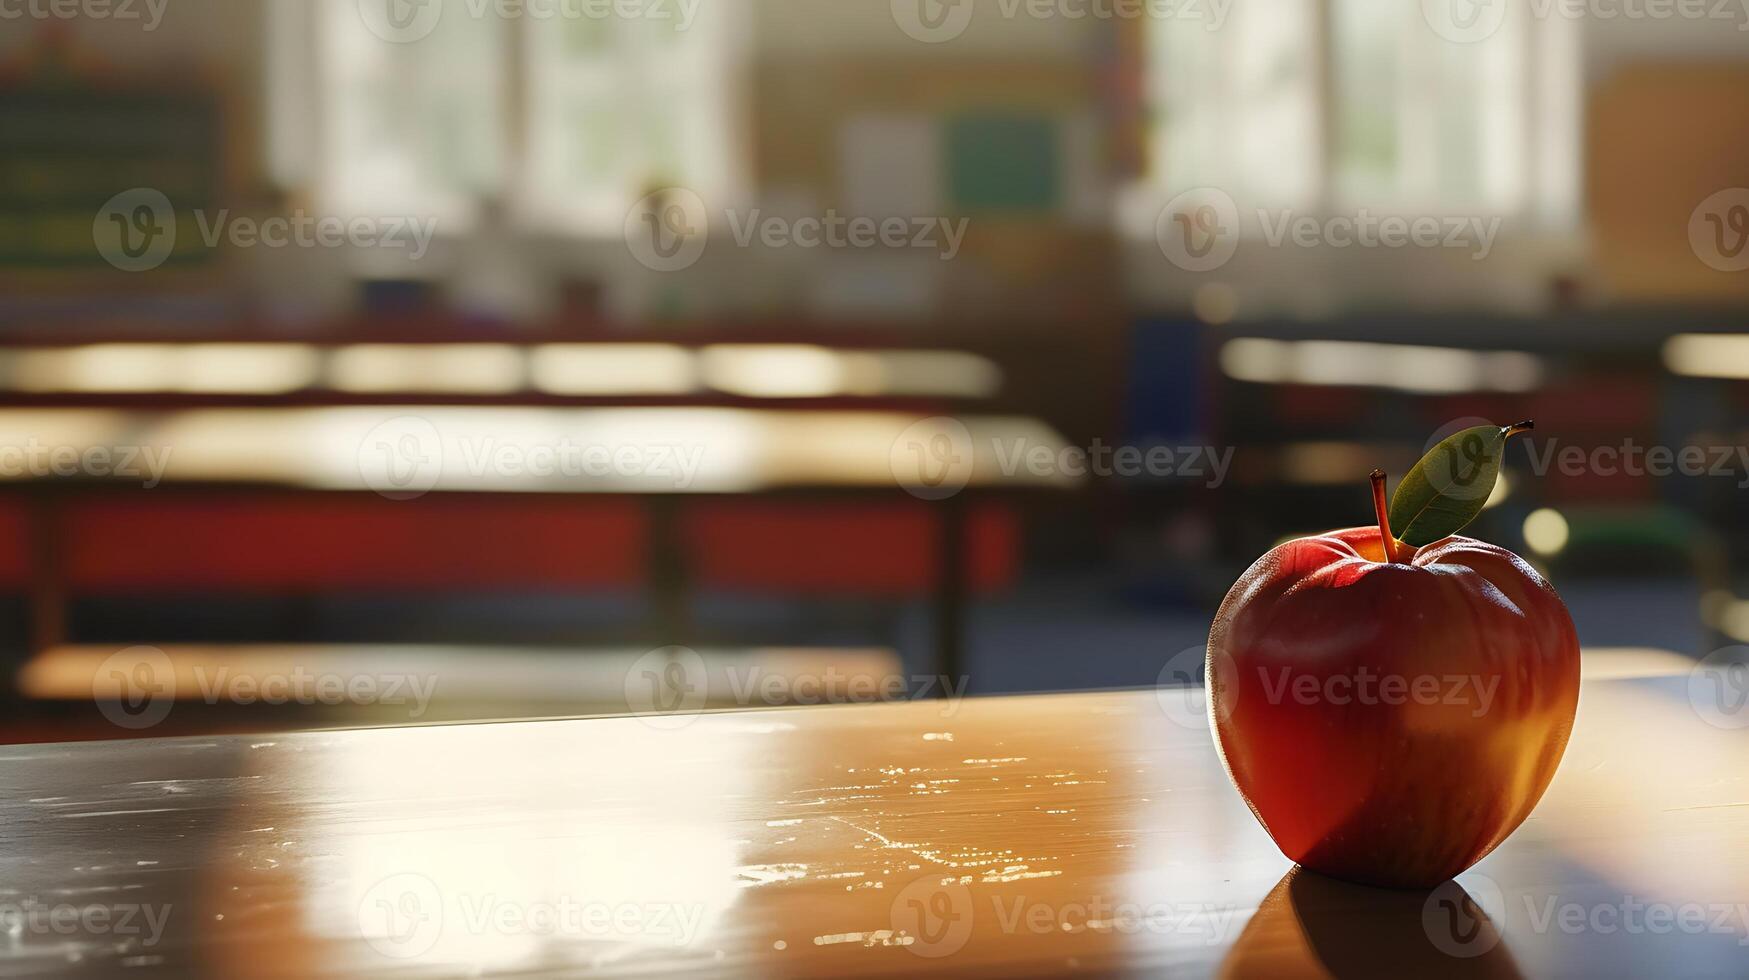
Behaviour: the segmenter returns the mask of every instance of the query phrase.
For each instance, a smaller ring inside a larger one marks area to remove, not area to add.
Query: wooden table
[[[14,448],[0,463],[0,484],[61,477],[131,486],[257,485],[415,497],[430,492],[700,495],[841,487],[893,490],[916,479],[918,454],[956,488],[1077,487],[1084,477],[1053,466],[1040,470],[1025,453],[1045,452],[1054,461],[1068,447],[1063,437],[1043,421],[1022,416],[964,415],[943,423],[917,411],[646,406],[569,408],[512,406],[381,405],[373,406],[130,410],[87,408],[0,409],[0,445]],[[932,459],[933,440],[947,435],[940,461]]]
[[[218,488],[242,495],[263,488],[328,493],[377,493],[395,500],[435,493],[516,494],[633,494],[650,501],[650,590],[666,642],[691,643],[685,629],[689,574],[676,528],[683,499],[704,496],[772,494],[864,494],[907,501],[906,490],[938,505],[934,595],[936,672],[952,678],[964,675],[964,621],[968,592],[968,497],[1077,487],[1085,478],[1052,465],[1039,468],[1030,452],[1056,461],[1068,446],[1063,436],[1037,418],[991,415],[925,418],[918,412],[865,409],[819,410],[671,406],[563,408],[515,406],[380,405],[372,406],[133,410],[98,408],[0,408],[0,447],[14,447],[0,463],[0,487],[18,487],[33,500],[32,648],[39,653],[64,643],[67,590],[58,571],[60,502],[67,485],[98,486],[119,493],[170,493]]]
[[[23,747],[0,752],[5,791],[0,831],[0,975],[181,977],[784,976],[1136,974],[1183,976],[1743,976],[1749,968],[1749,731],[1710,724],[1690,702],[1688,676],[1586,681],[1575,735],[1554,785],[1530,821],[1459,884],[1432,895],[1359,889],[1292,871],[1230,788],[1195,713],[1198,692],[1150,691],[714,714]]]

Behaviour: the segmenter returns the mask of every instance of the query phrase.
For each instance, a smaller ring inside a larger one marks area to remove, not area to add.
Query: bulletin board
[[[1587,194],[1595,259],[1612,299],[1652,302],[1741,301],[1749,296],[1749,140],[1749,68],[1726,64],[1646,63],[1625,69],[1595,87],[1588,109]]]
[[[881,214],[923,214],[970,219],[962,253],[954,263],[914,263],[916,277],[933,277],[940,314],[1003,318],[1011,330],[1024,321],[1052,322],[1071,315],[1089,323],[1096,312],[1116,312],[1122,294],[1103,190],[1113,174],[1102,107],[1105,85],[1098,63],[1086,61],[869,59],[860,61],[779,61],[762,64],[755,86],[755,185],[782,189],[799,209],[876,207]],[[904,293],[912,286],[896,279],[882,286],[883,295]],[[1093,304],[1109,304],[1112,310],[1090,310]]]
[[[213,209],[218,196],[221,152],[220,115],[216,100],[205,93],[157,93],[85,88],[63,83],[39,83],[0,89],[0,266],[9,270],[76,270],[105,268],[107,263],[93,245],[93,222],[113,196],[136,187],[156,188],[168,197],[179,214]],[[192,220],[166,264],[199,265],[213,261],[213,250],[201,248]]]

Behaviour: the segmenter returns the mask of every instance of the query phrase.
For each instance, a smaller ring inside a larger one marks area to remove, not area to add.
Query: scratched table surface
[[[1199,714],[1198,691],[1127,692],[711,714],[20,747],[0,750],[4,819],[0,823],[0,976],[269,977],[1083,975],[1258,976],[1749,976],[1749,734],[1742,711],[1676,675],[1586,681],[1575,734],[1556,781],[1529,822],[1472,872],[1431,893],[1367,890],[1292,871],[1228,785]]]

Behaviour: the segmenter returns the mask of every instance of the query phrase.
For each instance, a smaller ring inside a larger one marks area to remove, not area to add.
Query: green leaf
[[[1396,538],[1412,546],[1420,548],[1461,531],[1481,512],[1497,481],[1505,447],[1510,437],[1533,427],[1532,422],[1507,427],[1479,426],[1459,431],[1434,446],[1399,483],[1389,506],[1389,521]]]

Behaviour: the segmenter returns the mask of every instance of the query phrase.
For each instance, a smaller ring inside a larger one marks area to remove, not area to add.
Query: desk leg
[[[960,681],[965,675],[965,617],[968,588],[968,524],[964,497],[962,493],[936,503],[939,512],[935,614],[935,673],[950,684],[936,684],[933,689],[938,691],[959,690]]]
[[[61,509],[47,491],[39,491],[31,496],[29,511],[29,562],[28,608],[30,641],[27,656],[34,656],[66,642],[67,594]],[[10,664],[6,680],[9,690],[16,690],[17,669],[21,664]]]
[[[649,528],[648,569],[654,639],[658,645],[689,645],[693,639],[688,598],[689,589],[684,543],[681,539],[680,514],[681,499],[676,495],[654,495],[648,499]]]

